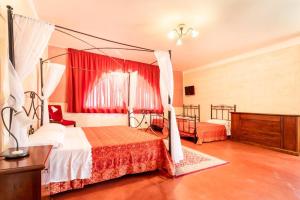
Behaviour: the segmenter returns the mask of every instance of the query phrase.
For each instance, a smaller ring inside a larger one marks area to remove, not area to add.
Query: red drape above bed
[[[162,112],[162,108],[159,87],[159,70],[158,66],[151,65],[143,63],[120,59],[83,51],[72,49],[68,49],[67,72],[67,94],[68,112],[87,113],[127,113],[128,97],[128,72],[138,71],[136,103],[134,111],[139,112],[150,110],[156,112]]]

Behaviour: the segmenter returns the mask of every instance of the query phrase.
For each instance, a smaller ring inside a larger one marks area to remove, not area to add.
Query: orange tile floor
[[[255,146],[229,141],[206,143],[202,145],[196,145],[191,142],[183,140],[183,144],[189,147],[230,162],[229,164],[187,175],[179,178],[169,179],[163,176],[158,172],[151,172],[142,174],[132,175],[101,183],[92,185],[80,190],[76,190],[56,195],[52,197],[55,200],[92,200],[96,199],[107,200],[188,200],[196,199],[221,200],[289,200],[300,199],[300,157],[285,154]]]

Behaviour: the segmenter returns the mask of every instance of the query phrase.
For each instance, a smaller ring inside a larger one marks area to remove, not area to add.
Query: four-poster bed
[[[43,46],[40,47],[40,51],[32,60],[31,66],[34,67],[37,60],[37,56],[41,56],[42,51],[46,46],[51,34],[55,30],[65,30],[115,44],[126,46],[126,48],[105,47],[99,48],[93,46],[89,50],[98,49],[114,49],[134,51],[142,51],[154,53],[157,60],[161,76],[160,83],[163,106],[168,109],[169,135],[169,155],[162,139],[144,132],[127,127],[108,127],[67,128],[68,131],[78,132],[77,140],[74,135],[58,145],[51,155],[50,160],[50,168],[56,168],[53,174],[62,173],[68,174],[67,167],[59,167],[61,163],[57,159],[61,156],[57,156],[58,152],[65,156],[65,161],[73,158],[69,156],[80,155],[85,152],[85,161],[81,163],[77,160],[70,161],[71,165],[80,171],[83,168],[90,168],[86,171],[90,171],[90,178],[87,176],[80,176],[75,179],[72,177],[68,179],[55,180],[51,182],[54,178],[50,176],[50,184],[54,184],[52,194],[72,189],[81,188],[85,185],[102,181],[122,176],[126,174],[138,173],[160,169],[164,169],[172,175],[174,174],[174,167],[172,163],[178,163],[183,157],[178,131],[175,118],[175,111],[172,105],[173,93],[173,81],[172,65],[170,59],[171,55],[171,51],[167,52],[158,51],[128,44],[118,42],[102,38],[60,26],[46,24],[18,15],[13,15],[12,8],[8,5],[9,48],[12,72],[17,71],[14,54],[14,17],[21,21],[28,20],[34,25],[38,23],[40,30],[47,29],[47,37],[43,38]],[[40,121],[40,127],[35,133],[30,136],[29,141],[24,142],[24,145],[40,145],[39,141],[53,135],[68,137],[65,129],[61,127],[56,128],[57,124],[49,124],[45,116],[47,116],[47,99],[55,87],[44,83],[44,63],[54,58],[67,54],[68,53],[55,56],[44,60],[40,58],[40,71],[41,97],[34,92],[31,96],[31,105],[30,109],[33,109],[34,114]],[[19,105],[24,108],[25,107],[22,86],[11,89],[11,96],[16,96],[13,106]],[[125,160],[126,165],[128,165],[127,169],[122,169],[122,162],[118,162],[121,168],[116,168],[117,172],[111,171],[110,159],[121,160]],[[106,144],[100,138],[105,137],[110,134],[116,135],[113,140]],[[108,153],[104,151],[113,144],[117,148],[110,151],[115,156],[102,157]],[[128,154],[135,151],[132,158],[123,157],[122,151],[119,151],[120,148],[127,149]],[[79,145],[79,137],[84,139],[86,144],[85,149]],[[92,167],[85,165],[92,156]],[[102,167],[97,171],[99,164],[108,162],[106,166]],[[22,82],[16,79],[14,83],[10,81],[10,86]],[[40,113],[38,112],[39,106],[35,106],[35,101],[40,101]],[[10,118],[10,124],[15,123],[11,113]],[[128,136],[122,141],[119,133],[124,133],[123,137]],[[55,146],[57,143],[53,144],[51,138],[48,142]],[[64,69],[59,69],[60,77]],[[70,149],[59,148],[64,145]],[[129,126],[131,112],[128,112],[129,119]],[[134,161],[126,163],[127,159]],[[75,139],[78,143],[73,144]],[[10,128],[14,129],[14,124]],[[26,137],[26,133],[21,134]],[[23,126],[22,131],[26,130]],[[17,52],[20,53],[20,47]],[[85,172],[80,174],[89,174]],[[37,117],[39,113],[41,117]],[[33,130],[31,126],[31,134]],[[30,45],[29,40],[27,45]]]

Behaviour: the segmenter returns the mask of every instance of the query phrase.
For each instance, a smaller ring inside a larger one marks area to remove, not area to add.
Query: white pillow
[[[35,146],[52,145],[54,149],[55,148],[59,148],[63,147],[65,132],[66,132],[66,128],[62,125],[53,123],[49,123],[41,127],[31,135],[29,137],[29,146]]]

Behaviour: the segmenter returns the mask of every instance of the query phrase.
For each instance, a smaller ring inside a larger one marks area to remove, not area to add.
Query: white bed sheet
[[[91,146],[87,139],[83,130],[79,127],[67,127],[66,130],[63,147],[55,149],[52,149],[50,156],[50,182],[57,182],[70,181],[76,179],[86,179],[91,177],[92,165],[92,161]]]

